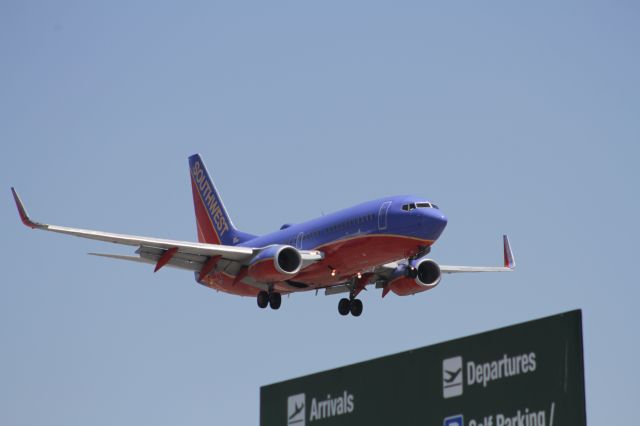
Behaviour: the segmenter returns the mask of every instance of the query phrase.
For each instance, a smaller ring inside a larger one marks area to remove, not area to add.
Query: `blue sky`
[[[588,416],[591,424],[617,424],[634,420],[638,393],[637,283],[639,116],[640,109],[639,8],[635,2],[328,2],[4,2],[0,6],[0,181],[6,192],[0,205],[4,243],[0,247],[4,275],[0,292],[0,423],[13,425],[212,424],[257,424],[260,385],[577,308],[583,308]],[[153,275],[151,268],[85,256],[86,251],[128,252],[126,248],[28,230],[19,223],[8,187],[16,185],[34,218],[50,223],[179,239],[196,239],[186,157],[197,151],[204,157],[237,227],[259,234],[369,199],[400,193],[423,195],[440,204],[450,223],[431,253],[435,260],[449,264],[498,264],[501,260],[501,234],[509,232],[519,268],[515,274],[449,276],[433,291],[411,297],[381,297],[378,290],[362,295],[366,310],[359,319],[337,315],[337,298],[300,294],[285,298],[279,312],[258,310],[254,300],[219,294],[196,284],[189,272],[167,269]]]

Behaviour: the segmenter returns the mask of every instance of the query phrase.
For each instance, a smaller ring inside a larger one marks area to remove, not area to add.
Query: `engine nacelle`
[[[438,285],[441,279],[441,271],[439,266],[435,261],[423,258],[412,261],[409,265],[405,264],[399,265],[389,281],[388,285],[390,290],[396,294],[402,296],[409,295],[432,289]]]
[[[266,248],[261,251],[253,258],[249,264],[247,274],[256,280],[262,282],[275,282],[289,279],[296,275],[300,270],[302,265],[302,258],[299,251],[292,246],[284,245],[274,245]]]

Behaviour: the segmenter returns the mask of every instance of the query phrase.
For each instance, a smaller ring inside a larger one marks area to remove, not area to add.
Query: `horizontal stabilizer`
[[[102,253],[92,253],[87,254],[94,256],[119,260],[131,261],[132,262],[156,265],[162,255],[153,255],[149,256],[148,253],[143,252],[144,256],[136,256]],[[178,257],[174,257],[167,262],[165,266],[194,271],[198,271],[202,268],[202,264]]]
[[[101,253],[97,253],[89,252],[88,255],[113,259],[131,261],[140,263],[151,264],[155,264],[154,260],[146,259],[137,256],[123,255],[113,254]]]

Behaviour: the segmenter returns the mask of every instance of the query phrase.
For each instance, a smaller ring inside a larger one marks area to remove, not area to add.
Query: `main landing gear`
[[[280,308],[282,299],[281,294],[276,292],[270,291],[271,292],[264,291],[260,291],[257,296],[257,303],[260,308],[265,308],[269,305],[272,309],[276,310]]]
[[[340,315],[347,316],[350,312],[353,316],[357,317],[361,315],[363,310],[363,304],[361,300],[353,297],[355,296],[350,296],[350,298],[344,298],[340,299],[338,306],[338,310]]]

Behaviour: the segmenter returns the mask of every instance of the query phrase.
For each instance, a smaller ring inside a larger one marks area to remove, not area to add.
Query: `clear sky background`
[[[640,295],[637,266],[640,109],[640,6],[634,1],[580,2],[164,2],[4,1],[0,3],[0,217],[2,224],[0,306],[0,425],[168,425],[257,425],[261,385],[577,308],[583,308],[588,420],[592,424],[631,424],[637,422],[639,345],[637,306]],[[447,264],[500,265],[502,232],[510,235],[519,269],[513,274],[446,276],[436,290],[410,297],[380,297],[379,289],[363,293],[364,313],[360,318],[338,316],[338,296],[299,294],[284,299],[280,311],[259,310],[254,299],[219,294],[195,283],[190,273],[166,268],[154,275],[152,267],[85,256],[88,251],[131,253],[128,248],[26,229],[20,223],[8,188],[15,184],[34,219],[56,224],[187,240],[197,238],[186,157],[197,151],[203,156],[236,225],[251,233],[263,233],[373,198],[408,192],[435,200],[449,218],[449,225],[433,249],[432,258]]]

